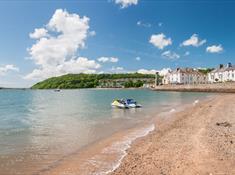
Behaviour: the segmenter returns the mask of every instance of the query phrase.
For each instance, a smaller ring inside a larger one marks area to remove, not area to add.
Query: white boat
[[[111,103],[111,105],[112,107],[123,108],[123,109],[128,108],[130,107],[124,102],[126,101],[117,99],[115,100]]]
[[[55,92],[60,92],[62,90],[58,89],[54,89]]]
[[[116,99],[118,100],[114,100],[111,104],[112,107],[123,108],[138,108],[142,107],[142,105],[137,103],[137,102],[132,99]]]
[[[137,103],[137,102],[132,99],[127,99],[125,100],[126,104],[130,107],[128,108],[138,108],[142,107],[142,105]]]

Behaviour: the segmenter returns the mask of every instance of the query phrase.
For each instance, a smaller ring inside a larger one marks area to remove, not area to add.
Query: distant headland
[[[132,73],[110,74],[84,74],[80,73],[82,74],[70,74],[64,75],[57,77],[53,77],[37,83],[30,88],[33,89],[69,89],[88,88],[131,88],[148,87],[153,86],[155,81],[155,75],[149,74]]]

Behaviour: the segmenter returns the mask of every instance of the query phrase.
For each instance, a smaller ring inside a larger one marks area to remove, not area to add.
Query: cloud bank
[[[89,35],[89,18],[85,16],[81,17],[77,14],[71,14],[66,11],[67,10],[57,9],[48,23],[45,28],[35,29],[33,33],[30,33],[30,38],[37,39],[35,44],[30,48],[28,50],[29,54],[34,62],[38,67],[29,74],[24,77],[27,79],[39,79],[39,80],[54,76],[58,76],[63,74],[72,73],[94,73],[101,66],[94,60],[89,60],[88,58],[80,57],[76,57],[77,53],[80,49],[84,48],[86,39]]]
[[[0,68],[0,76],[4,76],[5,75],[9,72],[14,71],[18,72],[19,70],[19,68],[14,65],[10,64],[2,66]]]
[[[164,68],[160,70],[151,69],[151,70],[144,69],[140,69],[136,72],[143,74],[156,74],[156,72],[159,72],[159,75],[164,76],[165,75],[170,71],[172,70],[169,68]]]

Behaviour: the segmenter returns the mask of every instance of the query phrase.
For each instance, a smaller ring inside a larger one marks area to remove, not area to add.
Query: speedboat
[[[55,92],[60,92],[62,90],[58,89],[54,89]]]
[[[120,99],[122,100],[118,99],[115,99],[117,100],[114,100],[111,104],[112,107],[123,108],[123,109],[128,108],[129,108],[129,107],[124,100]]]
[[[142,107],[142,105],[137,103],[135,100],[131,99],[127,99],[125,100],[126,104],[130,107],[128,108],[138,108]]]

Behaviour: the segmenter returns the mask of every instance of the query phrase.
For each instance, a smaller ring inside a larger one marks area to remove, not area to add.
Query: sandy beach
[[[86,148],[82,151],[63,159],[53,166],[38,173],[43,175],[60,174],[66,175],[75,174],[83,175],[92,174],[99,174],[126,175],[184,175],[192,175],[196,174],[209,175],[230,175],[235,174],[235,122],[235,94],[220,94],[204,101],[200,101],[192,105],[188,105],[184,110],[163,116],[154,120],[155,124],[155,130],[151,132],[146,136],[135,140],[131,145],[118,168],[111,172],[111,170],[100,172],[101,163],[103,160],[111,162],[115,160],[115,153],[109,152],[107,157],[103,155],[94,162],[92,162],[94,157],[105,149],[109,147],[115,142],[122,139],[125,133],[120,132],[107,139],[98,142],[90,147]],[[129,130],[127,132],[131,133],[133,131]]]
[[[142,174],[155,175],[159,174],[164,175],[194,175],[198,174],[203,175],[230,175],[235,174],[235,98],[235,94],[222,94],[205,102],[199,103],[194,106],[176,114],[167,122],[157,125],[157,129],[145,137],[136,141],[129,150],[120,167],[113,172],[112,175],[138,175]]]

